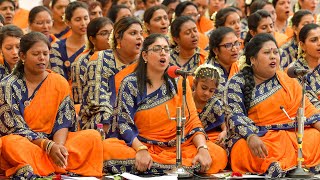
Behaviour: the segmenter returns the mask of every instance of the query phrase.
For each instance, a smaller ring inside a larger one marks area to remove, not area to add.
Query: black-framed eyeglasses
[[[228,50],[230,50],[234,47],[240,47],[241,43],[242,42],[237,41],[233,43],[227,43],[219,45],[219,46],[223,46]]]
[[[157,45],[154,46],[146,51],[152,51],[158,53],[162,52],[163,49],[165,53],[169,53],[170,52],[170,48],[167,46],[161,47],[163,46]]]

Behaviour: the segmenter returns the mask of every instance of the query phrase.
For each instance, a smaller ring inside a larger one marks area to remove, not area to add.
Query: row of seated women
[[[1,82],[1,132],[1,157],[0,166],[7,176],[22,177],[48,176],[54,173],[72,173],[87,176],[101,176],[102,172],[117,173],[126,171],[131,172],[160,173],[175,166],[175,123],[166,116],[165,105],[168,105],[172,116],[176,115],[175,108],[181,105],[181,78],[173,79],[167,76],[166,70],[169,65],[177,65],[187,70],[196,72],[195,80],[188,78],[190,86],[187,86],[187,102],[188,106],[185,139],[183,146],[183,164],[187,169],[208,173],[215,173],[225,168],[229,157],[232,170],[247,173],[267,174],[273,177],[283,176],[296,165],[296,151],[297,145],[293,129],[295,124],[284,116],[279,107],[284,106],[290,116],[295,116],[301,97],[301,87],[296,80],[288,78],[278,67],[281,62],[277,44],[271,35],[259,34],[246,43],[245,58],[241,58],[241,67],[237,62],[241,45],[235,31],[226,27],[218,28],[210,34],[208,65],[199,66],[205,61],[205,54],[198,48],[199,36],[194,20],[186,16],[180,16],[171,25],[171,34],[176,46],[171,54],[170,44],[164,36],[159,34],[149,35],[144,41],[142,27],[139,20],[130,17],[121,19],[116,23],[109,39],[110,49],[105,46],[108,33],[106,19],[99,18],[91,22],[95,28],[87,31],[91,44],[89,49],[82,52],[74,63],[71,59],[61,60],[56,55],[63,51],[55,44],[49,59],[50,47],[47,38],[39,33],[31,33],[24,36],[6,35],[0,32],[0,38],[3,42],[9,38],[18,39],[12,48],[19,49],[19,54],[11,58],[14,64],[18,62],[13,72]],[[314,172],[319,172],[319,122],[318,111],[307,99],[306,106],[307,121],[304,141],[304,165]],[[302,59],[311,63],[320,56],[317,47],[319,43],[319,26],[312,24],[301,29]],[[65,15],[72,23],[74,14],[84,15],[81,22],[87,20],[85,8],[81,4],[75,3],[66,8],[73,13]],[[97,123],[103,123],[109,138],[103,141],[95,130],[83,130],[96,128]],[[81,105],[78,122],[75,117],[73,101]],[[64,78],[45,68],[50,64],[52,70],[61,74]],[[14,26],[5,26],[1,31],[8,32]],[[79,28],[71,28],[83,34],[84,25]],[[227,150],[220,147],[226,137]],[[66,79],[72,82],[72,93],[69,92],[69,85]],[[65,48],[72,50],[67,41]],[[84,129],[76,132],[70,132],[76,129]],[[313,94],[311,87],[308,93]],[[267,114],[264,109],[271,110]],[[234,110],[231,114],[229,108]]]
[[[77,59],[89,59],[87,58],[80,58],[80,53],[85,52],[81,57],[89,55],[90,57],[96,51],[104,50],[110,48],[109,44],[104,42],[109,40],[109,35],[113,28],[113,22],[99,18],[88,25],[90,18],[88,8],[85,4],[79,2],[75,2],[66,5],[65,21],[69,28],[70,34],[68,38],[57,41],[58,39],[50,33],[52,29],[53,18],[49,9],[43,6],[36,7],[29,12],[29,30],[41,32],[48,36],[53,45],[53,49],[51,53],[50,66],[52,70],[64,76],[71,84],[72,67],[73,62]],[[273,35],[277,41],[278,45],[282,45],[284,50],[281,56],[280,68],[284,69],[297,58],[297,40],[297,35],[302,26],[315,21],[311,12],[306,10],[301,10],[295,13],[292,19],[292,27],[295,35],[291,38],[287,44],[283,45],[286,42],[282,36],[274,30],[274,17],[266,11],[261,10],[257,11],[258,8],[268,10],[271,3],[263,2],[256,2],[252,4],[251,14],[248,18],[248,26],[249,32],[244,40],[240,36],[241,29],[239,25],[241,19],[233,7],[224,8],[217,12],[214,23],[215,28],[224,27],[231,27],[236,33],[238,40],[241,44],[239,50],[243,49],[245,43],[249,41],[254,35],[261,33],[269,33]],[[173,23],[176,27],[171,26],[172,29],[170,33],[175,42],[175,49],[171,52],[172,60],[171,64],[175,64],[188,71],[194,71],[196,67],[204,62],[209,50],[209,39],[199,32],[197,20],[190,14],[198,14],[198,9],[194,3],[188,1],[179,4],[175,10],[176,17],[183,16],[190,16],[195,22],[190,21],[189,24],[196,24],[198,32],[194,35],[189,37],[180,35],[182,24],[177,23]],[[154,33],[159,33],[168,34],[169,26],[168,16],[163,6],[153,6],[146,11],[144,15],[144,23],[146,31],[145,33],[142,25],[143,36]],[[126,46],[121,48],[120,42],[117,51],[119,57],[130,63],[132,60],[137,59],[137,54],[130,51],[132,47]],[[232,70],[229,74],[230,68],[235,59],[227,58],[225,63],[220,59],[217,64],[222,66],[224,71],[223,76],[233,75]],[[5,62],[10,62],[9,58],[5,59],[0,64],[2,64],[1,71],[5,71],[6,75],[10,73],[12,68],[17,61],[12,62],[12,67],[5,66]],[[90,43],[85,50],[86,37],[91,37]],[[59,1],[54,1],[51,6],[60,5]],[[115,21],[121,19],[122,15],[113,19]],[[215,59],[215,57],[210,57],[210,59]],[[119,41],[114,38],[113,41]],[[81,24],[77,22],[81,20]],[[212,34],[209,31],[208,35]]]
[[[46,176],[56,173],[65,173],[89,176],[101,176],[102,172],[115,173],[125,172],[142,173],[160,173],[175,166],[175,133],[176,123],[167,117],[165,108],[167,104],[171,115],[175,116],[175,108],[181,105],[181,78],[170,78],[166,73],[170,60],[170,53],[169,43],[165,36],[158,34],[149,35],[143,43],[135,70],[123,79],[118,90],[113,117],[107,125],[109,130],[110,138],[102,141],[99,133],[94,130],[84,130],[73,132],[77,126],[73,104],[66,79],[46,68],[49,63],[50,42],[42,33],[33,32],[21,37],[19,55],[21,59],[12,73],[1,81],[1,151],[0,166],[7,176],[20,177],[33,177]],[[297,154],[297,143],[294,130],[296,123],[287,118],[278,107],[283,106],[291,117],[295,116],[301,99],[301,86],[297,80],[289,78],[286,74],[278,69],[280,54],[273,36],[266,34],[258,34],[247,44],[241,70],[228,81],[223,96],[224,100],[212,95],[219,86],[219,70],[212,65],[206,64],[198,66],[193,84],[193,94],[190,86],[187,86],[187,103],[185,131],[185,141],[182,145],[183,164],[187,169],[208,173],[216,173],[226,168],[229,154],[232,171],[266,174],[272,177],[281,177],[296,166]],[[304,165],[315,173],[319,173],[319,146],[320,134],[319,111],[307,98],[305,113],[307,118],[303,145]],[[300,30],[307,33],[306,46],[312,43],[314,37],[319,38],[320,27],[311,23]],[[223,29],[219,29],[212,34],[218,33],[222,38],[234,33],[231,29],[228,33]],[[226,143],[227,151],[218,145],[228,132]],[[229,48],[223,43],[216,51]],[[239,44],[233,42],[230,49],[235,50]]]

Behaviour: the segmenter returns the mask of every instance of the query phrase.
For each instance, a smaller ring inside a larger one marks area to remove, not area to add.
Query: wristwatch
[[[203,148],[207,150],[208,150],[208,146],[206,145],[201,145],[197,147],[197,151],[199,151],[199,149]]]

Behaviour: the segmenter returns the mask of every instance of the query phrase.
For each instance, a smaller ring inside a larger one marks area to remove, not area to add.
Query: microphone
[[[297,78],[295,77],[303,76],[308,73],[309,73],[309,70],[303,69],[298,69],[297,67],[293,66],[289,68],[288,67],[287,74],[288,76],[292,78]]]
[[[295,120],[295,118],[291,118],[288,114],[283,106],[280,106],[280,108],[288,118],[288,119],[293,120]]]
[[[186,71],[181,70],[178,66],[170,66],[167,71],[168,76],[172,78],[175,78],[181,76],[194,76],[194,73]]]

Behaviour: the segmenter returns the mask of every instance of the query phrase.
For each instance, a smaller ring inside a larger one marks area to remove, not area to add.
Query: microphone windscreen
[[[297,67],[293,66],[290,66],[292,67],[289,67],[287,71],[287,75],[292,78],[296,78],[297,76],[295,73],[295,68]]]
[[[170,66],[167,71],[168,76],[172,78],[180,77],[178,76],[180,75],[176,74],[176,72],[179,68],[180,69],[178,66]]]

